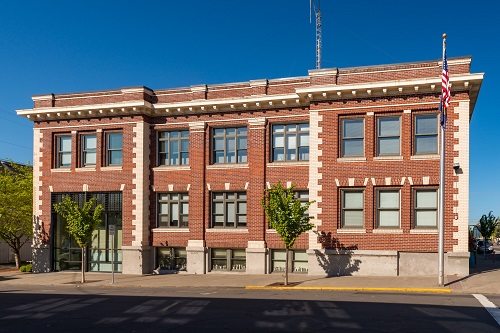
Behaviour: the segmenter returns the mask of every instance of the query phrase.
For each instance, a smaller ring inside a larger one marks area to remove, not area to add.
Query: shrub
[[[32,272],[32,264],[26,264],[28,265],[24,265],[20,267],[20,272]]]

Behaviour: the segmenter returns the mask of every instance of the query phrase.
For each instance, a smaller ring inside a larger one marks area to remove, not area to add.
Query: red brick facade
[[[189,240],[202,241],[204,248],[248,248],[250,242],[259,242],[267,249],[283,249],[283,245],[277,234],[270,230],[260,202],[266,186],[279,182],[296,184],[297,189],[307,190],[313,181],[318,191],[309,190],[310,200],[317,201],[311,212],[317,225],[313,232],[301,235],[295,245],[296,249],[309,250],[309,272],[314,264],[313,250],[329,255],[350,253],[368,262],[370,256],[395,255],[396,274],[402,274],[401,253],[437,253],[438,229],[419,231],[415,229],[415,188],[439,188],[439,154],[415,155],[415,116],[423,114],[438,114],[441,65],[437,60],[428,62],[312,71],[305,77],[253,81],[241,83],[153,91],[145,87],[72,94],[35,96],[33,109],[17,111],[20,115],[29,117],[35,124],[35,166],[38,183],[35,187],[35,212],[49,236],[51,225],[51,192],[94,192],[121,191],[123,195],[123,247],[190,247]],[[452,95],[446,132],[445,205],[445,252],[465,255],[467,248],[464,227],[468,221],[468,188],[462,188],[468,181],[468,170],[457,171],[452,165],[458,161],[468,161],[468,119],[472,114],[482,80],[482,74],[470,74],[470,58],[449,59],[452,87]],[[297,162],[273,162],[272,126],[277,124],[308,123],[312,114],[319,119],[318,126],[310,125],[310,140],[316,142],[318,149],[309,153],[316,159]],[[245,192],[247,196],[247,230],[214,230],[211,224],[211,192]],[[215,165],[212,160],[212,132],[215,127],[247,127],[247,163]],[[189,193],[189,232],[157,229],[157,193]],[[158,132],[170,130],[189,130],[189,165],[158,167]],[[394,230],[381,230],[377,226],[377,208],[376,191],[383,188],[400,190],[400,226]],[[400,155],[388,158],[377,156],[377,119],[382,116],[398,116],[400,120]],[[360,189],[364,192],[363,227],[358,230],[341,230],[341,190]],[[360,158],[342,158],[340,149],[342,142],[341,125],[343,118],[362,118],[364,127],[364,156]],[[106,152],[105,134],[111,131],[123,132],[122,163],[121,167],[105,167]],[[85,133],[97,133],[96,168],[80,168],[81,135]],[[72,164],[70,168],[57,168],[55,138],[61,134],[71,135]],[[147,170],[148,179],[137,180],[138,142],[144,142],[149,151],[140,164]],[[150,202],[144,209],[150,220],[144,221],[134,213],[143,202]],[[151,253],[139,260],[150,272],[155,262]],[[139,225],[146,226],[147,235],[141,240],[136,232]],[[139,201],[137,194],[141,187],[148,195],[148,201]],[[261,265],[269,265],[269,251],[265,250]],[[143,133],[136,125],[143,121],[150,130]],[[210,271],[208,263],[202,263],[202,272]],[[462,272],[466,269],[461,262],[456,270]],[[48,250],[51,242],[49,238],[45,240]],[[361,275],[371,271],[359,270]]]

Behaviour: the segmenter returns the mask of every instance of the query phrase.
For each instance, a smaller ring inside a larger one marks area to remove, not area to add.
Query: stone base
[[[187,273],[192,274],[206,274],[206,252],[205,245],[203,240],[188,240],[188,246],[186,247],[187,259]]]
[[[153,262],[151,261],[152,255],[151,256],[152,247],[146,246],[122,246],[122,274],[129,274],[140,275],[144,274],[149,273],[153,270]]]
[[[46,273],[51,271],[50,250],[50,245],[33,245],[32,248],[33,261],[32,262],[32,273]]]
[[[438,272],[438,253],[423,253],[388,251],[372,251],[354,250],[350,251],[340,250],[308,250],[308,274],[313,275],[338,276],[348,276],[352,275],[367,276],[437,276]],[[467,276],[469,273],[469,253],[445,253],[444,272],[445,275],[452,275]]]
[[[343,276],[357,275],[366,276],[397,276],[397,251],[339,250],[308,250],[308,272],[310,275]]]
[[[267,274],[267,252],[266,245],[264,241],[248,241],[248,247],[246,250],[246,274]]]

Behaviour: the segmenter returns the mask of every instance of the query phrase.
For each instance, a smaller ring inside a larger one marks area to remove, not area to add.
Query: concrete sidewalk
[[[445,287],[437,287],[437,276],[398,277],[375,277],[353,276],[328,277],[299,274],[289,274],[290,286],[283,288],[283,274],[251,275],[236,273],[221,274],[211,273],[202,275],[184,274],[154,275],[130,275],[115,273],[115,283],[111,285],[111,273],[86,273],[86,282],[82,287],[155,288],[176,287],[180,288],[201,287],[227,287],[253,289],[322,290],[409,292],[438,293],[461,293],[500,294],[500,262],[492,260],[492,255],[485,260],[480,256],[476,266],[468,277],[445,276]],[[64,286],[71,287],[80,286],[81,272],[66,271],[39,274],[23,273],[12,269],[8,270],[2,269],[0,273],[0,290],[2,285],[17,286]]]

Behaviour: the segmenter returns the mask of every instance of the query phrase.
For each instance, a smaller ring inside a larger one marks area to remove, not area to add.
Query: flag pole
[[[444,202],[445,176],[444,172],[445,164],[445,139],[446,113],[446,106],[443,100],[443,92],[441,96],[440,108],[441,112],[441,132],[440,165],[440,174],[439,197],[439,224],[438,228],[439,232],[438,257],[438,286],[444,286],[444,209]],[[447,66],[446,61],[446,34],[443,34],[443,74],[445,66]],[[448,85],[449,80],[446,84]]]

